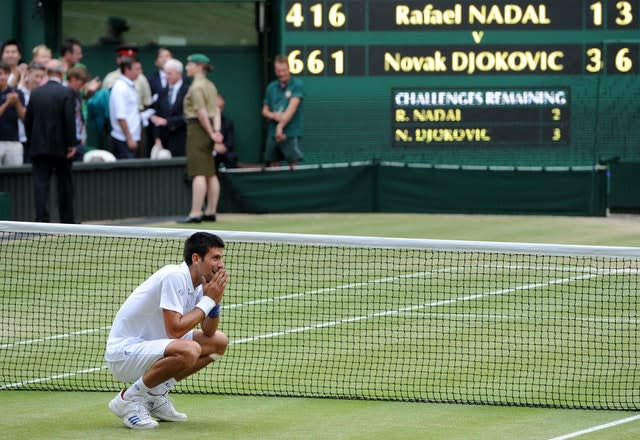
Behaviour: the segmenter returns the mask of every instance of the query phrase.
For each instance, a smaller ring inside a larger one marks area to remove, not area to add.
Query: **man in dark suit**
[[[171,51],[166,48],[162,47],[158,49],[156,58],[154,63],[157,68],[157,70],[147,76],[153,99],[156,100],[159,95],[161,90],[167,86],[166,76],[164,70],[164,65],[166,61],[173,58]]]
[[[156,143],[160,142],[163,147],[171,151],[172,157],[185,156],[186,134],[186,122],[183,112],[183,102],[189,88],[189,84],[182,79],[183,65],[179,60],[174,59],[170,59],[166,61],[164,69],[167,81],[167,87],[161,90],[155,103],[154,108],[157,113],[150,118],[155,128],[155,132],[154,136]]]
[[[32,163],[36,222],[50,222],[48,207],[51,172],[56,171],[58,187],[58,202],[61,223],[75,223],[73,203],[72,160],[79,142],[76,137],[75,120],[75,96],[72,90],[62,85],[64,67],[61,61],[53,59],[47,63],[48,83],[33,90],[31,94],[24,122],[27,139],[27,147]]]

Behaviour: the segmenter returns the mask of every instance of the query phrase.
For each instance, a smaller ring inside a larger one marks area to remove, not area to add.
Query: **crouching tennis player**
[[[105,359],[110,370],[117,379],[132,384],[129,388],[118,393],[109,404],[110,410],[123,421],[126,426],[133,429],[152,429],[158,426],[158,421],[187,421],[187,415],[176,410],[168,396],[169,391],[179,381],[195,373],[223,356],[228,344],[228,337],[218,329],[220,305],[228,279],[223,260],[224,241],[214,234],[199,232],[190,236],[184,244],[184,263],[164,266],[136,288],[119,309],[112,325],[106,348]],[[194,330],[199,323],[202,330]]]

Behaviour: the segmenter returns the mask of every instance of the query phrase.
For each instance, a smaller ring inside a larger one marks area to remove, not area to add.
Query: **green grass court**
[[[437,391],[437,384],[453,382],[465,393],[485,402],[506,378],[522,387],[515,392],[535,402],[541,391],[519,380],[519,369],[500,368],[500,359],[523,359],[522,371],[527,369],[526,360],[542,361],[518,350],[519,341],[551,331],[562,334],[537,350],[552,370],[560,368],[559,380],[548,386],[560,389],[574,379],[572,366],[554,357],[554,347],[573,348],[578,359],[589,359],[597,341],[566,327],[565,315],[583,313],[560,298],[538,302],[539,294],[554,295],[547,287],[560,284],[581,293],[594,291],[590,321],[584,323],[597,333],[611,327],[603,324],[615,317],[617,334],[609,354],[614,358],[616,346],[637,351],[636,266],[613,268],[627,271],[625,290],[614,298],[598,294],[610,273],[553,272],[536,285],[521,287],[517,302],[503,302],[511,292],[499,292],[478,268],[489,270],[497,279],[536,274],[536,263],[521,259],[506,267],[495,261],[475,261],[473,273],[454,273],[462,292],[452,293],[437,271],[450,271],[458,265],[455,255],[446,255],[430,268],[436,275],[428,283],[418,282],[423,261],[416,261],[414,267],[386,268],[384,262],[373,260],[371,270],[341,279],[341,269],[349,269],[349,261],[332,261],[328,269],[310,259],[308,273],[287,274],[286,281],[269,278],[269,269],[256,273],[255,267],[270,268],[270,259],[278,260],[279,254],[258,256],[246,267],[233,267],[234,246],[226,251],[232,276],[266,278],[270,285],[248,297],[242,279],[235,280],[225,299],[223,330],[233,334],[229,355],[235,358],[231,372],[229,359],[193,378],[200,390],[216,392],[238,392],[249,396],[175,394],[176,407],[191,416],[187,424],[162,424],[157,431],[135,435],[158,438],[214,435],[218,438],[358,438],[493,439],[497,438],[552,439],[572,434],[583,439],[631,439],[640,436],[640,419],[578,435],[583,431],[635,416],[636,412],[347,400],[349,391],[374,399],[391,397],[398,389],[415,391],[418,400]],[[640,221],[635,217],[587,218],[407,215],[223,215],[213,229],[472,240],[640,246]],[[14,391],[6,388],[0,391],[0,427],[13,438],[120,438],[131,433],[105,407],[113,392]],[[22,341],[50,335],[60,328],[75,335],[36,344],[44,350],[74,358],[78,371],[96,364],[95,356],[82,354],[95,349],[96,334],[106,338],[111,317],[93,313],[86,305],[72,299],[68,308],[30,319],[17,316],[4,328],[21,330]],[[462,341],[463,350],[446,358],[430,359],[431,372],[422,370],[414,347],[403,338],[403,330],[436,351],[446,339]],[[308,311],[296,315],[296,298],[285,298],[285,294],[311,292],[328,283],[332,285],[357,284],[325,295],[316,293],[317,321],[325,327],[311,328]],[[101,253],[89,254],[84,269],[95,275],[92,287],[98,289],[117,274],[117,264]],[[607,397],[621,378],[608,383],[596,368],[590,375],[581,373],[580,382],[584,389],[575,396],[578,400],[586,395]],[[117,385],[105,369],[54,379],[61,384],[76,380],[90,388],[98,384],[108,389]],[[337,399],[254,397],[255,389],[266,386],[271,395],[290,387]],[[361,365],[340,365],[358,385],[340,382],[343,375],[325,367],[339,359],[360,359]],[[29,370],[30,358],[26,355],[2,373],[2,383],[12,382],[14,371]],[[306,348],[328,330],[336,342],[323,353]],[[415,307],[419,293],[428,288],[434,305]],[[536,321],[516,312],[518,303],[535,308]],[[355,354],[353,346],[342,345],[340,336],[360,338],[362,345]],[[475,340],[469,340],[469,323],[481,330],[498,317],[498,325],[478,332]],[[391,348],[376,346],[375,341],[390,336],[399,343]],[[163,251],[161,263],[150,257],[145,264],[161,266],[174,250]],[[75,289],[61,278],[55,288],[68,294]],[[284,348],[299,352],[295,359],[277,357]],[[597,368],[610,368],[606,360],[593,359]],[[482,390],[473,380],[475,374],[481,382],[494,385]],[[74,334],[87,328],[87,316],[92,324],[91,334]],[[46,371],[31,371],[31,380],[42,378]],[[374,374],[366,373],[362,365],[376,365]],[[78,310],[85,315],[85,322],[73,320]],[[389,279],[400,270],[408,279]],[[33,258],[26,258],[25,274],[34,263]],[[384,315],[385,328],[372,323]],[[638,369],[627,366],[619,371],[631,374]],[[72,270],[83,262],[75,261],[64,270]],[[146,268],[133,276],[147,277]],[[273,336],[284,328],[296,330]],[[355,320],[337,323],[347,315]],[[295,263],[284,261],[284,271]],[[396,250],[383,257],[393,260]],[[115,252],[114,261],[125,255]],[[39,284],[37,277],[26,283]],[[432,368],[441,361],[443,369]],[[510,405],[498,399],[492,403]],[[154,225],[172,228],[175,224]]]

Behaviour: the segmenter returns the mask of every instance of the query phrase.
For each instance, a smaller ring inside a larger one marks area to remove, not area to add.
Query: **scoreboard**
[[[569,89],[545,89],[541,88],[524,90],[495,89],[447,90],[435,90],[395,89],[393,93],[394,112],[392,116],[393,146],[401,146],[406,144],[481,143],[501,144],[510,143],[535,145],[556,144],[567,144],[569,140]]]
[[[279,51],[288,57],[292,74],[302,77],[305,85],[305,125],[304,150],[313,158],[364,158],[368,155],[391,159],[419,160],[436,163],[534,165],[591,165],[601,157],[616,155],[629,160],[640,158],[640,21],[640,0],[452,1],[342,0],[282,0],[279,4]]]

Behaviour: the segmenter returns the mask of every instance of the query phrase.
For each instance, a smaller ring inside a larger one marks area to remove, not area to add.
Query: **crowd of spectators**
[[[156,70],[145,75],[135,45],[120,44],[115,47],[115,68],[101,80],[97,77],[92,78],[83,62],[83,49],[80,40],[69,38],[62,42],[59,58],[53,58],[51,49],[40,43],[31,50],[31,61],[26,61],[23,49],[17,40],[5,40],[0,47],[0,166],[19,166],[26,163],[38,164],[40,189],[34,194],[40,210],[39,221],[48,221],[48,211],[42,191],[48,192],[48,182],[51,172],[63,168],[70,173],[72,161],[105,161],[148,158],[155,159],[185,156],[193,195],[192,209],[185,222],[215,221],[219,190],[217,171],[219,167],[234,168],[238,162],[234,149],[234,123],[224,113],[225,99],[206,75],[214,68],[207,55],[190,54],[185,65],[167,48],[158,49],[155,61]],[[302,81],[290,75],[287,57],[280,56],[275,58],[274,69],[277,78],[266,89],[262,113],[268,124],[265,158],[266,166],[276,166],[285,159],[293,169],[302,156],[300,142],[302,131],[301,111],[303,96]],[[30,106],[31,98],[47,86],[50,90],[50,101],[69,112],[68,118],[59,119],[46,117],[48,103]],[[47,143],[54,144],[63,138],[51,139],[46,136],[55,132],[64,133],[64,144],[47,151]],[[70,179],[65,197],[72,197],[72,187]],[[88,145],[88,130],[94,134],[94,140]],[[30,136],[39,136],[36,149]],[[121,30],[123,26],[115,21],[110,24]],[[73,216],[71,212],[64,221],[73,222]],[[48,161],[56,166],[42,166]],[[28,113],[39,111],[38,117]],[[71,127],[74,136],[67,136]]]
[[[92,76],[83,62],[83,50],[81,42],[73,38],[63,40],[58,59],[64,68],[63,85],[73,91],[75,96],[76,150],[73,161],[110,160],[114,159],[182,157],[186,155],[186,119],[183,113],[183,101],[190,86],[190,80],[184,73],[184,66],[167,47],[158,49],[154,64],[157,70],[144,74],[136,45],[114,45],[115,57],[114,70],[106,74],[103,80]],[[53,58],[52,50],[41,43],[31,50],[29,60],[20,43],[12,39],[3,42],[0,49],[0,131],[0,166],[18,166],[31,163],[23,122],[31,91],[48,83],[47,65]],[[216,160],[216,166],[234,167],[237,162],[233,153],[233,123],[225,118],[225,129],[229,138],[226,147],[229,154]],[[86,144],[90,132],[91,142]],[[123,27],[114,21],[116,27]],[[225,101],[219,100],[223,107]]]

